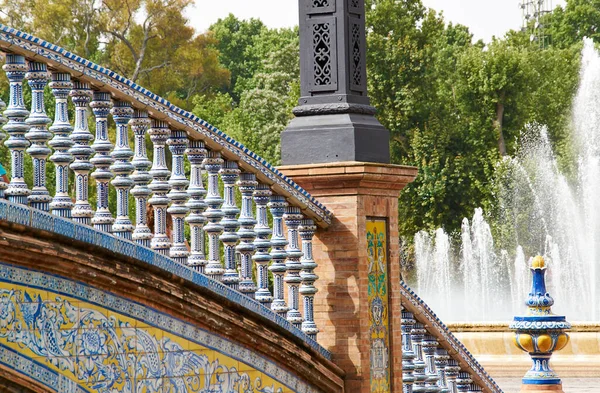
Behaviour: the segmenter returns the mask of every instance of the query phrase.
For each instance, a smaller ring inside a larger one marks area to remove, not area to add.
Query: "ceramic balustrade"
[[[227,285],[270,309],[315,340],[319,331],[314,319],[314,298],[317,293],[315,267],[312,244],[317,227],[314,221],[303,214],[299,207],[290,204],[284,196],[274,193],[269,185],[258,181],[256,175],[239,166],[237,161],[226,159],[219,152],[208,148],[204,141],[191,139],[185,131],[171,129],[168,122],[154,118],[145,110],[136,109],[126,100],[117,100],[105,91],[95,89],[83,80],[75,79],[68,73],[49,70],[44,63],[26,61],[23,56],[8,54],[3,68],[9,80],[10,89],[8,106],[0,100],[0,126],[9,135],[4,145],[11,151],[10,184],[0,181],[0,197],[93,227],[97,230],[140,244]],[[55,193],[51,196],[46,186],[47,162],[53,163],[56,176]],[[48,84],[55,108],[54,121],[47,117],[43,91]],[[33,163],[33,188],[29,189],[25,177],[25,152],[31,156]],[[23,82],[25,78],[32,89],[31,111],[27,110],[23,95]],[[94,179],[95,201],[95,210],[90,203],[90,177]],[[116,192],[116,211],[111,211],[109,192]],[[110,138],[111,117],[117,132],[114,145]],[[72,124],[69,118],[69,97],[75,109]],[[88,120],[93,114],[95,135],[91,134]],[[172,154],[171,171],[167,163],[166,146]],[[147,153],[147,135],[153,152],[151,162]],[[134,207],[130,210],[129,197],[135,199]],[[189,244],[186,238],[186,223],[189,227]],[[69,174],[74,173],[73,184],[69,184]],[[130,221],[130,214],[135,214],[135,224]],[[0,140],[6,139],[6,134],[0,131]],[[130,137],[134,141],[133,150],[129,146]],[[186,173],[186,157],[190,171]]]

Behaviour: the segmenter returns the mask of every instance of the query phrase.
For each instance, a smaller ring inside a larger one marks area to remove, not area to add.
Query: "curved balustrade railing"
[[[0,121],[9,137],[4,143],[11,153],[9,185],[0,181],[0,194],[11,202],[43,211],[148,247],[182,265],[212,278],[271,309],[314,340],[319,332],[313,318],[313,299],[316,294],[312,240],[317,225],[326,226],[331,218],[330,213],[307,193],[257,156],[199,119],[173,106],[122,77],[36,38],[1,25],[0,49],[6,53],[4,68],[10,84],[10,97],[7,107],[0,99]],[[46,185],[47,160],[56,167],[56,194],[51,196]],[[56,108],[54,121],[47,116],[44,93],[48,84]],[[26,154],[33,160],[33,179],[25,179],[24,165]],[[32,88],[31,108],[26,108],[23,92],[25,81]],[[109,208],[109,191],[115,189],[117,204],[115,212]],[[114,142],[109,139],[109,121],[111,117],[117,128]],[[148,160],[146,151],[146,133],[152,143],[153,161]],[[68,103],[69,97],[75,108],[73,123],[69,120]],[[155,224],[150,229],[147,217],[150,210]],[[95,188],[95,199],[90,201],[89,186]],[[89,120],[95,121],[95,136],[90,131]],[[69,172],[74,173],[74,182],[69,185]],[[136,201],[130,210],[130,194]],[[189,174],[185,170],[185,160],[190,164]],[[135,222],[130,221],[129,214],[135,212]],[[167,162],[167,148],[173,161]],[[129,143],[130,135],[134,141],[133,150]],[[186,240],[186,224],[190,229]]]
[[[476,392],[497,393],[503,393],[500,388],[468,351],[454,336],[438,317],[432,311],[406,284],[402,283],[401,287],[402,301],[401,327],[402,335],[402,367],[403,389],[404,393],[430,392],[449,393],[472,393]]]

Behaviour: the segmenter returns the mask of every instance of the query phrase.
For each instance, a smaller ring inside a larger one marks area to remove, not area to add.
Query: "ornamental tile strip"
[[[255,300],[248,297],[227,286],[176,262],[170,258],[125,239],[116,238],[109,234],[101,232],[82,224],[75,223],[67,219],[34,210],[26,206],[16,204],[0,199],[0,221],[2,218],[2,212],[7,212],[4,220],[26,226],[37,228],[36,223],[30,224],[39,214],[43,215],[43,220],[46,231],[51,232],[86,243],[96,245],[116,253],[136,259],[157,267],[211,291],[262,317],[266,318],[299,338],[327,359],[331,361],[331,353],[321,346],[313,339],[294,326],[283,317],[273,312]],[[77,236],[84,233],[86,236]],[[64,281],[59,285],[65,285]],[[104,302],[97,302],[104,305]]]
[[[402,280],[400,290],[404,307],[410,304],[411,308],[416,309],[416,312],[411,311],[416,321],[425,325],[428,333],[435,337],[440,343],[445,342],[453,349],[454,353],[448,352],[451,357],[467,364],[469,374],[476,376],[484,385],[484,391],[488,393],[504,393],[497,384],[467,349],[453,334],[422,299]]]
[[[72,72],[74,77],[84,76],[96,82],[116,90],[130,99],[142,104],[152,111],[165,117],[176,123],[185,127],[196,132],[201,137],[211,141],[237,157],[239,159],[292,197],[294,204],[316,218],[326,226],[332,223],[332,213],[309,193],[262,158],[212,125],[196,116],[172,104],[163,98],[106,68],[102,67],[52,44],[31,35],[0,24],[0,46],[10,50],[14,46],[26,51],[33,52],[37,62],[42,57],[50,62],[58,63]]]
[[[211,391],[231,391],[238,387],[257,393],[282,392],[280,384],[298,393],[320,393],[317,389],[253,351],[233,342],[151,308],[62,277],[18,267],[0,262],[0,303],[4,311],[0,313],[0,362],[61,393],[77,393],[89,391],[76,384],[87,386],[94,391],[132,391],[159,392],[164,390],[146,380],[155,379],[176,387],[178,392],[202,387]],[[172,380],[176,377],[186,380]]]

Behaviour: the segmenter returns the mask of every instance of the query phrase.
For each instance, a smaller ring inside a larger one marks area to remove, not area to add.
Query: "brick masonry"
[[[316,284],[319,292],[315,298],[315,319],[320,330],[318,342],[332,353],[334,362],[346,372],[345,392],[370,393],[370,366],[368,288],[366,222],[368,217],[386,218],[388,222],[388,252],[390,295],[390,333],[391,343],[390,352],[392,392],[402,393],[401,319],[400,268],[398,221],[398,198],[400,191],[416,177],[417,168],[402,166],[353,162],[328,164],[287,166],[278,168],[312,194],[334,214],[333,223],[326,229],[320,229],[316,235],[314,245],[315,260],[320,264],[316,271],[319,278]]]

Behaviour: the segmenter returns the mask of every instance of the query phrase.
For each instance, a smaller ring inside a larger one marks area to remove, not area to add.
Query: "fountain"
[[[511,367],[504,367],[505,376],[518,375],[526,364],[525,359],[512,349],[508,321],[523,310],[523,300],[529,292],[529,264],[527,256],[542,254],[549,267],[548,289],[558,300],[554,308],[556,312],[574,321],[572,341],[554,361],[556,368],[567,376],[589,375],[593,363],[600,373],[600,356],[591,355],[600,352],[600,309],[594,300],[600,292],[600,272],[597,266],[600,262],[600,56],[591,40],[586,40],[583,50],[579,89],[573,103],[572,122],[572,139],[575,160],[574,171],[562,171],[549,141],[546,128],[536,124],[528,126],[521,139],[519,149],[515,156],[502,161],[497,168],[498,206],[493,213],[486,215],[482,209],[477,209],[471,219],[464,218],[460,233],[448,234],[441,228],[432,234],[420,232],[415,237],[416,280],[410,283],[424,300],[436,311],[442,320],[455,322],[450,324],[467,346],[493,372],[496,360],[499,367],[512,359]],[[501,351],[503,358],[496,353],[491,348]]]

